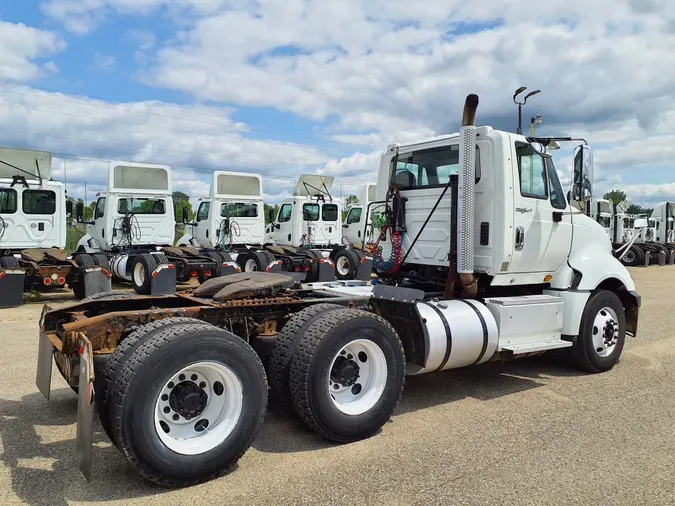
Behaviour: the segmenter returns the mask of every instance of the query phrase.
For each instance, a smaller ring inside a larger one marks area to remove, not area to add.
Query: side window
[[[16,190],[12,189],[0,189],[0,214],[12,214],[16,213],[17,209],[17,194]]]
[[[319,221],[319,204],[303,204],[303,221]]]
[[[208,218],[209,211],[210,207],[210,202],[202,202],[199,207],[197,215],[197,219],[198,223],[200,221],[207,220]]]
[[[24,214],[47,215],[55,214],[56,210],[56,192],[49,190],[24,190],[22,197],[23,201],[22,208]]]
[[[322,220],[332,222],[337,221],[338,217],[338,206],[335,204],[324,204],[322,207]]]
[[[104,217],[104,211],[106,198],[104,197],[100,197],[97,202],[97,204],[95,210],[94,219],[96,219]]]
[[[544,199],[548,198],[546,175],[544,165],[544,158],[537,154],[531,146],[522,144],[518,144],[516,147],[517,160],[519,172],[520,186],[521,196]]]
[[[360,221],[362,210],[361,208],[354,208],[350,210],[350,211],[346,221],[347,224],[356,223]]]
[[[550,201],[553,208],[558,209],[565,209],[567,206],[566,198],[555,167],[552,159],[544,159],[547,167],[548,178],[550,187]]]
[[[288,222],[291,220],[292,210],[292,205],[290,204],[283,204],[279,212],[278,217],[278,222],[280,223],[284,222]]]

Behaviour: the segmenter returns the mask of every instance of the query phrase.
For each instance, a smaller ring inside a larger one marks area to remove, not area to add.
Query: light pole
[[[515,92],[513,96],[513,100],[518,106],[518,124],[517,133],[522,135],[522,106],[525,105],[528,98],[541,92],[541,90],[536,90],[529,93],[525,96],[522,102],[517,101],[516,98],[518,95],[527,89],[526,87],[519,87]]]
[[[536,116],[531,118],[530,123],[530,136],[533,137],[535,136],[535,124],[541,124],[542,120],[541,115],[537,114]]]

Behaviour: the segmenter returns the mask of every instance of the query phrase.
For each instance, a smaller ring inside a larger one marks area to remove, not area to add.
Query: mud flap
[[[318,282],[322,282],[333,281],[336,279],[335,274],[335,265],[333,261],[328,258],[320,258],[319,263]]]
[[[266,272],[275,273],[281,273],[283,268],[283,262],[280,260],[275,260],[271,262],[270,262],[268,266],[266,268]]]
[[[23,301],[24,282],[25,274],[22,269],[2,269],[0,272],[0,308],[4,308],[17,307],[22,305]]]
[[[112,273],[101,267],[91,267],[85,269],[82,274],[82,278],[83,280],[85,297],[93,295],[97,293],[112,291]]]
[[[52,309],[46,305],[43,308],[39,323],[39,342],[38,357],[36,377],[36,385],[44,397],[49,401],[50,395],[53,350],[53,345],[44,332],[44,322],[45,314]]]
[[[671,250],[669,254],[668,261],[668,265],[673,265],[675,262],[675,250]]]
[[[78,397],[77,429],[76,444],[76,456],[78,468],[87,482],[91,482],[91,462],[93,431],[94,392],[93,373],[93,355],[92,346],[89,340],[80,334],[79,342],[80,366]]]
[[[357,270],[355,280],[370,281],[373,268],[373,261],[372,257],[364,256],[361,260],[361,262]]]
[[[174,264],[160,264],[153,270],[151,277],[151,286],[150,295],[154,296],[161,295],[174,294],[176,291],[176,273]]]
[[[226,261],[222,263],[220,272],[221,272],[220,276],[224,276],[243,272],[240,267],[236,262],[232,261]]]

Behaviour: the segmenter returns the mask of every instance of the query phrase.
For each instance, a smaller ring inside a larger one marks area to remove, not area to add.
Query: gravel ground
[[[451,504],[520,505],[675,504],[675,381],[675,333],[675,298],[666,295],[675,282],[675,266],[631,270],[643,301],[638,339],[629,338],[620,363],[609,374],[585,375],[542,358],[482,366],[426,376],[408,378],[403,399],[391,421],[372,439],[348,445],[333,445],[306,431],[296,422],[270,415],[256,441],[232,472],[220,479],[188,489],[166,490],[141,480],[96,425],[92,484],[85,483],[75,465],[75,421],[77,400],[54,369],[52,401],[42,399],[34,384],[40,303],[0,312],[0,328],[3,332],[0,362],[0,504],[60,505],[102,503],[131,505],[202,504]]]

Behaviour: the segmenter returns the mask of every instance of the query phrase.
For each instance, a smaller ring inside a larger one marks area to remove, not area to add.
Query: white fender
[[[78,242],[76,246],[76,251],[84,250],[87,254],[96,253],[100,251],[97,247],[96,243],[92,239],[92,237],[88,234],[84,234]],[[90,242],[91,242],[95,247],[90,246]]]
[[[613,278],[619,280],[628,291],[635,291],[635,285],[626,267],[608,251],[604,244],[600,244],[596,242],[589,242],[582,245],[578,245],[572,252],[569,258],[569,264],[574,270],[578,271],[583,275],[580,283],[577,287],[578,290],[592,290],[598,287],[603,281]]]
[[[186,227],[186,231],[182,237],[177,241],[176,246],[189,246],[197,248],[203,247],[193,236],[191,230],[189,232]]]

